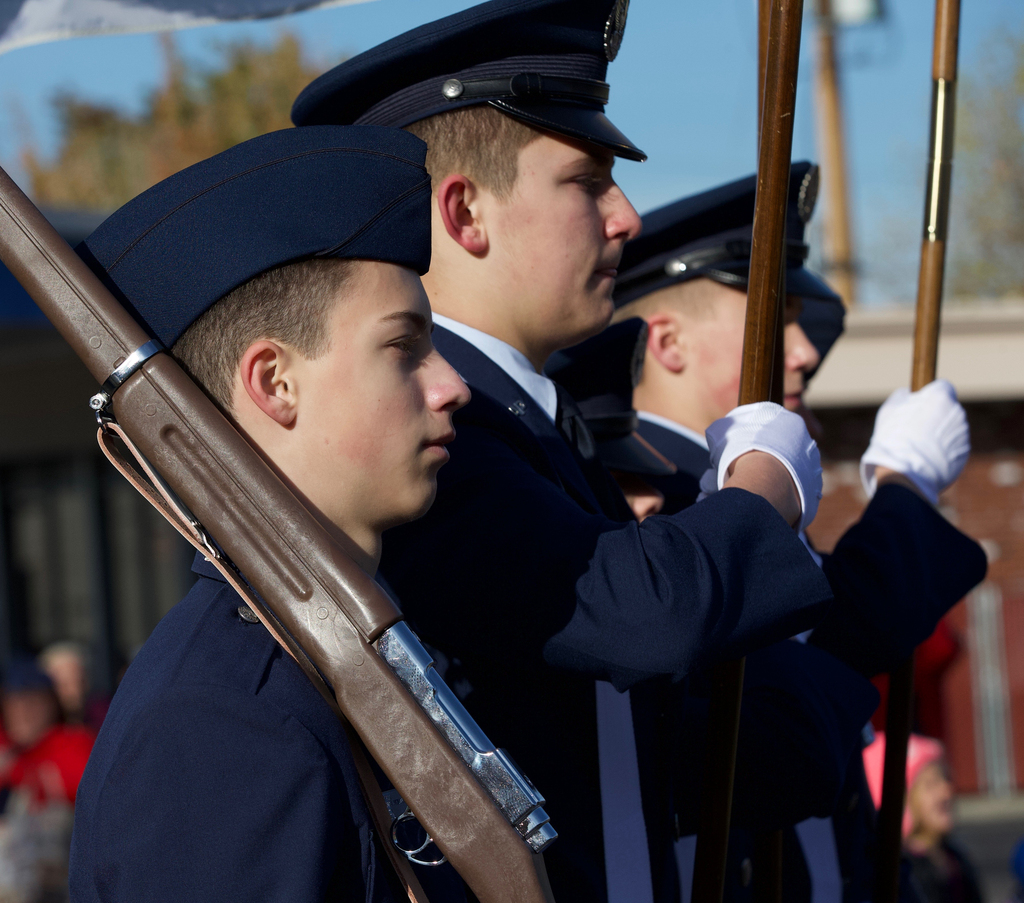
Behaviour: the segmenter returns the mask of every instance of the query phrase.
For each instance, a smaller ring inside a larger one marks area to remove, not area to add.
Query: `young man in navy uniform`
[[[761,868],[753,856],[756,833],[800,825],[799,832],[811,851],[806,866],[794,839],[786,848],[786,900],[797,900],[813,886],[816,900],[839,900],[827,894],[830,887],[840,891],[838,869],[831,885],[822,880],[822,861],[835,842],[820,820],[832,812],[860,757],[863,727],[879,701],[868,678],[827,652],[810,645],[785,641],[752,652],[746,659],[743,705],[740,720],[726,899],[739,902],[755,896]],[[595,437],[598,456],[610,468],[638,518],[652,514],[651,494],[656,493],[659,510],[666,498],[651,484],[646,496],[636,488],[639,480],[671,486],[678,474],[697,484],[691,475],[678,470],[635,430],[642,425],[633,407],[633,386],[643,378],[648,332],[646,321],[633,317],[620,320],[590,340],[551,357],[546,371],[573,395]],[[706,754],[708,711],[708,675],[696,674],[677,687],[674,766],[685,779],[676,783],[675,812],[681,840],[677,845],[682,899],[689,899],[700,801],[700,783],[684,777],[701,773]]]
[[[469,400],[466,386],[430,344],[431,312],[418,276],[430,264],[429,189],[422,141],[396,130],[329,127],[271,132],[167,178],[116,212],[77,249],[80,255],[244,433],[361,567],[375,573],[384,529],[422,514],[430,506],[452,434],[451,413]],[[197,556],[195,586],[157,627],[126,673],[102,727],[78,793],[70,877],[73,901],[400,901],[372,826],[343,727],[323,698],[208,561]]]
[[[381,570],[426,638],[448,658],[450,681],[464,690],[485,728],[506,744],[547,795],[561,838],[545,856],[556,899],[642,903],[675,898],[678,888],[672,853],[671,789],[661,780],[671,756],[662,704],[671,679],[814,626],[831,595],[792,527],[812,517],[818,496],[816,451],[802,423],[773,405],[754,409],[770,423],[754,438],[749,412],[736,415],[718,450],[725,489],[698,509],[638,524],[595,455],[592,441],[570,398],[540,373],[549,355],[601,331],[613,313],[611,293],[623,245],[639,231],[639,218],[610,175],[615,155],[639,161],[644,156],[604,115],[606,69],[623,38],[626,0],[496,0],[407,33],[344,63],[308,86],[293,106],[295,124],[358,123],[404,127],[426,139],[434,194],[432,263],[424,283],[435,312],[435,342],[472,387],[474,398],[456,420],[458,435],[432,511],[414,526],[390,531]]]
[[[949,385],[938,382],[917,393],[898,392],[882,409],[871,444],[862,462],[866,490],[872,499],[860,522],[846,533],[831,556],[819,557],[838,600],[809,640],[868,677],[893,668],[932,631],[939,618],[985,575],[985,558],[979,546],[948,523],[934,507],[939,492],[957,477],[970,449],[966,418]],[[617,317],[627,322],[639,314],[650,328],[642,374],[634,394],[641,435],[678,465],[676,474],[652,480],[666,496],[666,512],[691,506],[710,462],[704,431],[737,401],[755,191],[753,176],[675,202],[645,215],[643,236],[626,247],[616,290]],[[785,404],[806,415],[801,400],[806,383],[842,330],[843,302],[820,278],[805,268],[804,228],[814,208],[818,167],[798,162],[792,168],[787,221],[787,299],[785,337]],[[797,826],[808,869],[794,856],[786,861],[786,899],[798,900],[827,886],[848,903],[861,903],[872,894],[873,817],[858,749],[830,824],[815,820]],[[788,767],[770,777],[754,756],[746,760],[740,753],[735,804],[739,825],[752,802],[743,771],[757,770],[763,786],[785,795],[799,793],[802,774]],[[778,674],[792,666],[796,649],[784,643],[777,661]],[[734,884],[729,899],[737,899],[740,889]]]

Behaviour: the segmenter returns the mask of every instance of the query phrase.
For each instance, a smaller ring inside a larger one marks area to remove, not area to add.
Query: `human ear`
[[[289,428],[295,421],[297,409],[294,380],[289,368],[289,354],[281,345],[268,340],[261,340],[249,346],[243,354],[240,363],[240,377],[247,396],[257,408],[278,424]]]
[[[648,328],[647,353],[654,357],[662,367],[672,373],[681,373],[687,365],[687,345],[683,328],[679,318],[668,312],[659,312],[647,319]]]
[[[443,224],[450,237],[469,252],[475,254],[484,254],[488,249],[488,241],[486,231],[478,217],[476,208],[479,192],[472,180],[462,174],[454,173],[444,179],[438,189],[438,208]]]

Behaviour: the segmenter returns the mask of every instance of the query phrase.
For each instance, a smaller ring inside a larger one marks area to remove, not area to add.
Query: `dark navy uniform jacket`
[[[807,795],[807,764],[828,736],[847,739],[866,722],[848,673],[855,669],[865,674],[892,668],[929,634],[940,616],[985,576],[985,555],[978,544],[949,524],[941,514],[916,494],[900,486],[880,487],[859,521],[841,538],[832,555],[823,556],[823,567],[837,601],[810,640],[821,645],[817,661],[806,658],[806,648],[789,642],[760,654],[775,657],[760,674],[767,694],[777,687],[798,710],[801,693],[834,700],[836,707],[820,706],[822,738],[807,730],[786,739],[800,724],[789,717],[772,722],[772,706],[759,705],[747,677],[737,763],[733,821],[741,828],[761,830],[772,827],[760,813],[789,811],[793,822],[812,816],[832,816],[846,901],[857,903],[872,897],[875,813],[866,784],[859,748],[844,747],[833,741],[829,766],[839,765],[832,808],[821,812],[821,795],[813,802]],[[677,511],[694,503],[700,477],[709,465],[708,452],[688,437],[641,418],[638,432],[680,468],[674,476],[650,479],[666,496],[665,511]],[[810,886],[794,834],[786,834],[785,900],[810,899]],[[676,794],[685,834],[695,831],[694,800]],[[739,870],[731,867],[727,899],[743,899],[750,892],[734,880]],[[752,846],[751,836],[734,838],[730,858],[739,861]],[[691,698],[686,712],[690,726],[699,727],[703,703]],[[797,754],[773,754],[779,741]],[[804,691],[794,672],[807,667]],[[700,757],[703,747],[698,742],[686,755]],[[685,733],[691,739],[701,736],[697,730]]]
[[[594,679],[609,680],[621,691],[653,678],[678,679],[721,658],[737,656],[810,627],[820,618],[832,594],[792,529],[764,499],[741,490],[726,490],[693,510],[636,524],[603,469],[585,465],[527,393],[483,353],[443,328],[437,328],[434,343],[472,387],[474,399],[454,417],[457,434],[448,464],[439,472],[437,501],[423,519],[386,532],[381,570],[422,636],[453,663],[448,682],[468,693],[467,703],[493,741],[506,747],[549,800],[547,810],[560,837],[545,856],[557,900],[605,899]],[[649,801],[650,776],[660,770],[644,751],[663,747],[649,742],[640,693],[632,708],[646,805]],[[664,817],[647,818],[656,893],[670,841]]]
[[[77,903],[105,901],[250,901],[262,903],[313,903],[317,901],[400,901],[403,895],[390,888],[390,868],[377,844],[342,725],[310,682],[261,624],[244,621],[237,613],[241,600],[209,564],[200,560],[194,568],[201,576],[189,594],[162,620],[127,671],[100,732],[78,791],[70,868],[71,899]]]

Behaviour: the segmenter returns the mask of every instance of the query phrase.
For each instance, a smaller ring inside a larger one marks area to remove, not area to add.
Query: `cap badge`
[[[609,62],[613,61],[619,52],[626,24],[629,5],[629,0],[616,0],[606,22],[604,33],[604,45],[606,57]]]
[[[797,211],[801,221],[805,224],[809,221],[813,213],[819,189],[819,168],[816,164],[811,166],[801,182],[797,197]]]

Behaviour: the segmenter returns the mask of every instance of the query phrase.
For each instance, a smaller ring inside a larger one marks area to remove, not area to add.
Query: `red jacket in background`
[[[94,735],[88,728],[58,724],[50,729],[37,744],[25,751],[13,753],[13,760],[5,777],[0,782],[0,786],[30,793],[33,802],[39,804],[58,801],[74,804],[76,793],[94,742]]]
[[[938,624],[933,634],[918,647],[915,656],[914,681],[914,731],[923,735],[945,740],[945,729],[941,690],[941,678],[961,653],[961,642],[949,625],[948,619],[944,617]],[[881,702],[872,719],[872,725],[877,730],[885,731],[889,676],[883,673],[872,680],[881,695]]]

